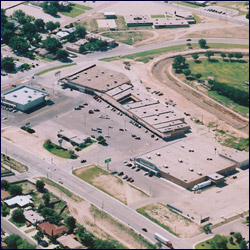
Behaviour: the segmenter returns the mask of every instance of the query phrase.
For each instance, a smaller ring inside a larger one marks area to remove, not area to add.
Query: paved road
[[[164,3],[160,1],[158,2],[166,6],[172,7],[176,7],[176,10],[182,10],[192,12],[190,13],[195,13],[218,19],[232,22],[247,25],[249,25],[249,21],[246,19],[239,19],[236,17],[232,17],[228,15],[223,15],[216,13],[205,11],[202,7],[200,8],[194,8],[186,6],[173,3]]]
[[[80,63],[84,61],[90,61],[97,60],[103,58],[118,56],[123,56],[128,54],[141,52],[150,50],[177,45],[186,44],[186,39],[179,39],[181,40],[169,41],[160,43],[145,45],[146,46],[136,47],[128,46],[121,44],[114,49],[110,50],[106,52],[96,52],[91,54],[85,55],[78,55],[78,57],[72,60],[73,62]],[[29,77],[37,73],[50,68],[55,67],[66,64],[58,61],[53,62],[49,62],[44,66],[32,69],[23,73],[20,75],[15,76],[11,78],[1,77],[1,82],[2,86],[7,85],[15,81]],[[207,38],[207,43],[214,43],[237,44],[249,44],[249,39],[242,39],[220,38]],[[193,38],[191,43],[198,43],[200,38]]]
[[[6,219],[1,217],[1,228],[3,228],[7,233],[11,235],[11,234],[15,234],[19,235],[24,239],[28,241],[29,243],[37,245],[37,242],[28,236],[23,232],[20,230]],[[35,247],[38,249],[44,249],[40,246]]]
[[[84,199],[87,200],[99,208],[110,214],[127,225],[131,227],[145,237],[154,242],[155,242],[153,234],[157,232],[163,235],[169,239],[173,244],[176,248],[183,249],[187,249],[191,247],[185,243],[181,240],[176,237],[130,208],[117,200],[97,189],[89,184],[82,181],[69,173],[68,169],[57,169],[57,170],[53,172],[53,180],[57,180],[60,178],[63,182],[63,186],[68,189],[75,193]],[[27,165],[30,169],[26,176],[30,178],[36,176],[47,176],[51,177],[51,173],[50,169],[54,169],[54,165],[42,160],[36,156],[29,152],[23,149],[4,139],[2,139],[2,152],[6,152],[6,147],[8,155]],[[148,229],[147,233],[141,230],[144,227]]]

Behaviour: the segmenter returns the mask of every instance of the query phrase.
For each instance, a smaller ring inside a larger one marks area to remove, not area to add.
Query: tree
[[[203,76],[202,75],[201,73],[197,73],[196,75],[195,73],[195,78],[198,79],[199,79]]]
[[[186,77],[186,78],[191,74],[191,70],[189,69],[185,69],[183,72]]]
[[[228,241],[226,237],[224,236],[222,236],[218,234],[216,234],[210,241],[211,249],[227,249],[227,243]]]
[[[45,206],[47,206],[49,204],[50,200],[50,195],[48,193],[44,193],[46,194],[43,194],[42,198],[44,201]]]
[[[10,39],[14,36],[16,36],[13,31],[14,30],[11,30],[6,28],[2,28],[1,31],[1,38],[2,38],[4,43],[9,44]]]
[[[55,38],[47,37],[48,38],[44,41],[44,45],[47,50],[52,53],[56,53],[57,49],[62,47],[61,43],[56,39]]]
[[[56,51],[56,55],[57,59],[65,59],[69,56],[69,52],[65,50],[60,49]]]
[[[66,221],[65,220],[67,226],[72,233],[76,225],[76,219],[73,217],[71,216],[67,218]]]
[[[241,240],[241,242],[239,244],[240,249],[248,249],[248,248],[247,244],[245,240]]]
[[[1,206],[1,214],[4,218],[5,217],[9,214],[10,210],[8,206],[4,203],[2,203]]]
[[[23,240],[23,241],[19,246],[18,244],[18,249],[36,249],[36,245],[31,244],[25,240]]]
[[[192,54],[193,59],[196,61],[199,57],[200,56],[196,53],[194,54]]]
[[[7,16],[5,14],[6,10],[5,9],[1,9],[1,26],[2,26],[6,25],[4,24],[7,23]]]
[[[201,39],[197,42],[199,42],[200,48],[206,48],[206,40],[205,39]]]
[[[246,15],[246,18],[249,19],[249,11]]]
[[[179,63],[181,65],[185,65],[186,59],[186,58],[180,55],[176,55],[178,56],[175,56],[174,61],[174,63]]]
[[[30,23],[25,23],[22,28],[21,31],[21,32],[23,35],[24,36],[30,41],[32,41],[35,34],[36,34],[37,30],[36,26],[34,24]]]
[[[6,57],[2,59],[1,65],[1,69],[3,69],[8,72],[13,72],[15,69],[14,59],[11,57]]]
[[[57,26],[54,22],[50,21],[45,24],[47,30],[52,31],[56,29],[57,27]]]
[[[59,225],[61,220],[62,220],[62,219],[61,215],[60,215],[55,212],[54,213],[53,215],[48,217],[48,221],[52,224]]]
[[[27,22],[25,18],[26,15],[25,12],[24,12],[21,10],[17,10],[12,14],[12,18],[16,20],[21,24],[23,24]]]
[[[45,28],[45,21],[44,23],[43,19],[36,19],[34,22],[35,27],[36,25],[37,31],[39,31],[40,32],[44,30]]]
[[[223,61],[224,61],[226,57],[227,57],[225,53],[221,52],[223,53],[220,53],[220,55],[223,59]]]
[[[157,249],[161,249],[162,247],[162,243],[158,241],[155,245],[156,250]]]
[[[88,232],[84,232],[84,233],[79,234],[81,243],[91,249],[95,248],[94,247],[94,245],[95,243],[93,234],[92,234]],[[100,249],[102,249],[101,247]]]
[[[45,1],[42,5],[43,10],[44,12],[49,14],[52,15],[56,15],[60,8],[60,6],[58,2],[56,0],[55,2],[51,1]]]
[[[17,209],[13,211],[12,216],[11,218],[16,222],[21,223],[25,222],[25,217],[23,213],[23,210],[21,208],[17,208]]]
[[[237,232],[233,234],[234,238],[235,238],[237,243],[240,243],[242,239],[243,238],[241,233]]]
[[[35,235],[34,237],[37,242],[39,242],[43,237],[44,239],[44,233],[42,231],[38,230],[38,231]]]
[[[42,38],[37,32],[34,37],[34,39],[31,43],[33,44],[31,45],[37,45],[38,46],[41,41]]]
[[[7,245],[7,249],[17,249],[17,247],[20,243],[21,241],[22,243],[22,239],[19,235],[13,234],[11,235],[7,237],[6,237],[5,241]]]
[[[11,196],[15,196],[23,194],[22,193],[22,187],[18,185],[14,185],[16,184],[12,185],[11,185],[8,190],[10,192]]]
[[[241,59],[243,56],[243,54],[239,52],[236,52],[234,56],[236,57],[234,58]]]
[[[36,189],[41,192],[45,191],[44,190],[45,184],[42,180],[37,180],[36,183]]]
[[[208,59],[208,61],[210,61],[210,57],[215,55],[214,54],[212,51],[206,51],[205,55]]]
[[[228,57],[230,60],[230,62],[232,58],[236,56],[235,55],[234,53],[228,53]]]
[[[10,186],[10,183],[6,180],[1,180],[1,189],[8,190]],[[3,59],[2,62],[3,64]]]
[[[10,46],[13,51],[16,51],[22,54],[26,54],[28,52],[29,46],[27,42],[24,38],[15,36],[12,36],[10,39],[9,44],[9,48]]]
[[[86,34],[87,34],[86,31],[85,27],[78,25],[76,27],[75,35],[80,38],[85,38]]]
[[[94,245],[94,249],[115,249],[116,247],[113,243],[107,240],[105,240],[97,239],[96,241],[95,239]]]

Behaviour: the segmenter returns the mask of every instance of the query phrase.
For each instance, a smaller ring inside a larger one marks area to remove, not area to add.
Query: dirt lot
[[[201,232],[200,226],[197,224],[188,219],[187,219],[175,212],[172,212],[169,208],[164,205],[160,203],[155,203],[157,204],[151,204],[144,207],[143,208],[144,212],[161,223],[162,224],[168,227],[180,237],[183,238],[188,238],[198,234]]]
[[[136,189],[131,185],[117,177],[109,174],[106,175],[102,174],[98,174],[98,175],[93,177],[93,179],[86,180],[90,183],[124,203],[124,204],[129,205],[135,202],[136,202],[147,199],[148,197],[147,195],[140,191]],[[96,168],[96,166],[89,166],[87,167],[81,168],[75,171],[75,175],[79,176],[80,175],[86,171],[90,170],[91,169]]]
[[[63,194],[56,188],[46,184],[45,187],[51,192],[62,199],[63,201],[67,202],[68,207],[71,215],[76,218],[77,222],[84,226],[88,231],[92,233],[96,236],[104,240],[113,239],[118,241],[125,246],[131,249],[141,249],[141,248],[145,249],[147,245],[134,231],[110,216],[104,212],[100,210],[86,201],[81,201],[80,203],[76,203],[74,200]]]

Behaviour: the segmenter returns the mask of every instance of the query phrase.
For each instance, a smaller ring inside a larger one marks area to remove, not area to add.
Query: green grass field
[[[196,245],[195,248],[196,249],[212,249],[210,244],[209,241],[210,240],[206,240],[206,241],[201,242]],[[230,236],[226,236],[228,240],[227,247],[227,249],[240,249],[239,244],[235,242],[234,245],[230,243],[229,244],[229,240]]]
[[[182,5],[194,8],[199,8],[202,7],[191,3],[187,3],[186,1],[170,1],[173,3]]]
[[[198,60],[202,63],[197,63],[193,60],[189,60],[188,63],[193,74],[201,73],[202,75],[201,80],[207,80],[210,76],[214,77],[214,80],[218,82],[222,82],[232,86],[236,88],[241,89],[249,90],[248,86],[243,82],[248,81],[249,81],[249,62],[244,63],[240,63],[236,61],[232,62],[228,61],[224,61],[219,58],[215,58],[216,62],[210,62],[206,59],[202,59]]]
[[[115,39],[116,41],[130,45],[132,45],[136,43],[137,42],[139,42],[151,37],[153,35],[149,32],[145,31],[136,31],[138,32],[132,31],[125,31],[123,32],[108,32],[102,33],[102,35],[107,37]]]
[[[92,8],[85,6],[73,3],[72,4],[72,10],[69,12],[58,12],[66,16],[72,17],[72,18],[84,13],[87,10],[91,10]]]
[[[40,72],[35,74],[37,76],[47,73],[51,71],[63,68],[72,66],[76,65],[76,63],[72,63],[70,64],[64,65],[56,67],[51,68]]]
[[[165,15],[151,15],[151,18],[165,18]]]

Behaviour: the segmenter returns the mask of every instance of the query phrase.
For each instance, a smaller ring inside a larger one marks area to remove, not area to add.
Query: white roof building
[[[20,207],[24,207],[28,205],[33,203],[33,201],[28,197],[30,196],[26,196],[20,195],[18,196],[16,196],[10,199],[3,201],[10,207],[15,207],[17,205]]]
[[[41,223],[43,222],[45,218],[41,216],[37,213],[32,210],[26,210],[28,211],[24,211],[24,215],[27,221],[28,221],[33,224],[33,225],[37,223]]]

